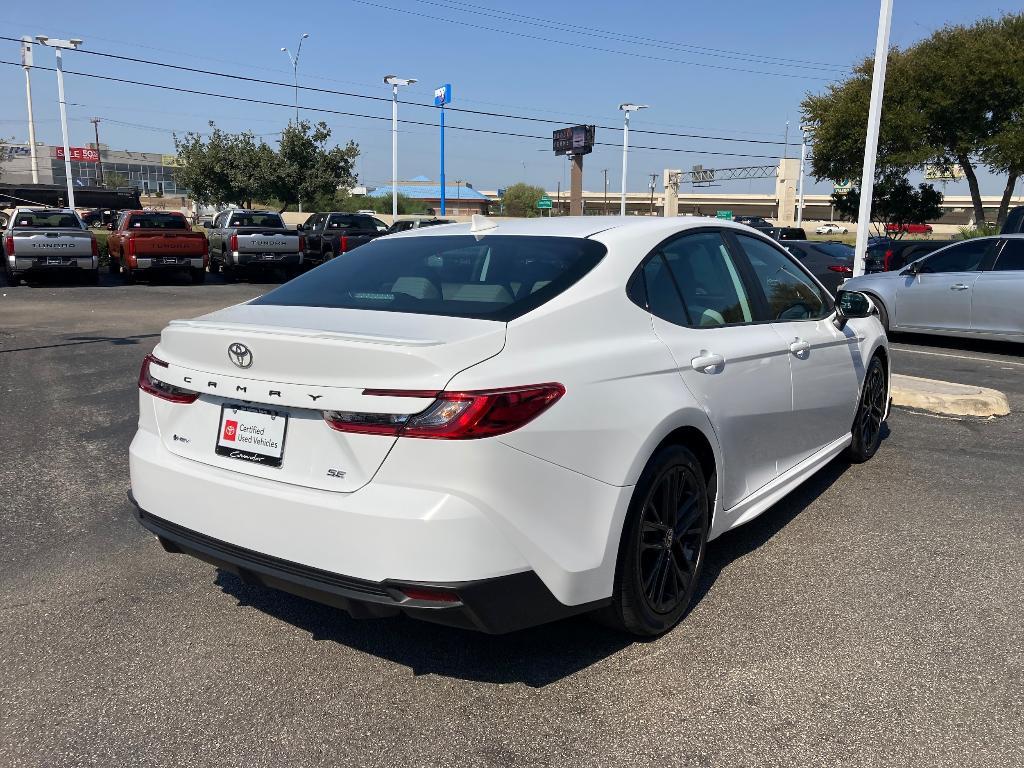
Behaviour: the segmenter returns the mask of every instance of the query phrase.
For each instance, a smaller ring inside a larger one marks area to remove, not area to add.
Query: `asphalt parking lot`
[[[167,555],[135,521],[128,501],[127,448],[135,428],[137,369],[165,323],[254,297],[268,285],[121,285],[105,274],[102,287],[0,287],[0,766],[376,765],[414,766],[1011,766],[1024,764],[1024,350],[1008,346],[904,337],[893,340],[897,372],[1001,388],[1010,398],[1011,416],[991,421],[960,420],[895,410],[879,454],[864,466],[835,462],[756,521],[719,539],[711,548],[699,601],[681,626],[655,642],[633,642],[581,618],[502,637],[483,636],[406,620],[355,621],[335,610],[243,583],[189,557]]]

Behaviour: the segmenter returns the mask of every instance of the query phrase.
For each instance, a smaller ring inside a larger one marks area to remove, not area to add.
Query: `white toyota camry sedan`
[[[139,519],[169,551],[188,553],[255,582],[341,607],[356,617],[397,615],[499,633],[593,610],[609,624],[640,635],[656,635],[672,627],[686,612],[699,579],[708,541],[758,515],[842,452],[859,462],[874,455],[889,408],[889,358],[885,333],[867,297],[843,292],[838,302],[776,242],[750,229],[721,220],[590,217],[501,221],[475,217],[473,223],[437,226],[381,238],[252,300],[199,318],[171,322],[140,369],[140,423],[130,449],[131,488]]]

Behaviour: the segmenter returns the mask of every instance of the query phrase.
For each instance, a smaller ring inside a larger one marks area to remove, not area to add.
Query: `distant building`
[[[112,150],[102,145],[98,153],[92,143],[82,147],[71,147],[71,170],[74,183],[79,186],[99,186],[99,165],[102,165],[104,175],[115,173],[127,179],[127,186],[137,188],[143,196],[188,196],[188,191],[176,183],[174,175],[178,165],[175,155],[123,150]],[[6,144],[0,146],[0,177],[6,184],[32,184],[32,174],[29,144]],[[66,185],[66,176],[62,146],[38,144],[36,148],[39,183]]]
[[[446,183],[445,188],[446,215],[458,215],[487,214],[491,200],[476,190],[467,182],[457,182],[453,184]],[[433,208],[436,215],[440,215],[441,185],[423,176],[396,184],[398,193],[412,199],[427,203],[428,207]],[[369,193],[369,197],[386,198],[392,197],[392,185],[378,187]]]

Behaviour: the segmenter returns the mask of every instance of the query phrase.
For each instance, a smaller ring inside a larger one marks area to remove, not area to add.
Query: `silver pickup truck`
[[[3,267],[10,285],[17,285],[22,279],[54,272],[72,275],[89,284],[97,284],[99,280],[99,253],[96,239],[73,210],[30,207],[15,208],[2,234]]]
[[[300,271],[305,247],[304,238],[297,230],[287,228],[279,214],[274,212],[236,209],[229,209],[219,213],[207,229],[209,245],[209,268],[211,273],[223,272],[226,279],[232,280],[258,270],[283,269],[288,279]]]

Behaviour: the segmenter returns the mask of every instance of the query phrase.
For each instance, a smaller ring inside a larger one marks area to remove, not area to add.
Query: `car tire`
[[[121,266],[120,261],[110,257],[109,260],[108,270],[111,275],[116,275],[120,274],[121,270]]]
[[[851,432],[853,439],[846,452],[847,458],[854,463],[863,463],[873,457],[880,443],[888,396],[888,388],[885,367],[880,357],[876,355],[869,364],[862,387],[854,422]]]
[[[708,486],[699,461],[691,451],[681,445],[669,445],[659,450],[645,468],[634,490],[621,535],[611,603],[598,614],[597,618],[612,628],[640,636],[653,637],[670,630],[685,615],[698,585],[705,557],[710,520],[710,506]]]
[[[201,284],[205,283],[206,277],[206,271],[202,268],[190,268],[189,272],[192,284]]]
[[[322,263],[326,263],[334,258],[334,254],[332,250],[328,250],[323,253]]]
[[[224,264],[221,270],[222,275],[225,283],[233,283],[237,281],[237,272],[236,268]]]
[[[129,285],[133,285],[137,283],[137,278],[135,270],[126,265],[122,270],[122,275],[126,284]]]
[[[214,275],[218,274],[221,270],[221,266],[219,262],[211,256],[208,260],[208,269],[209,273]]]

